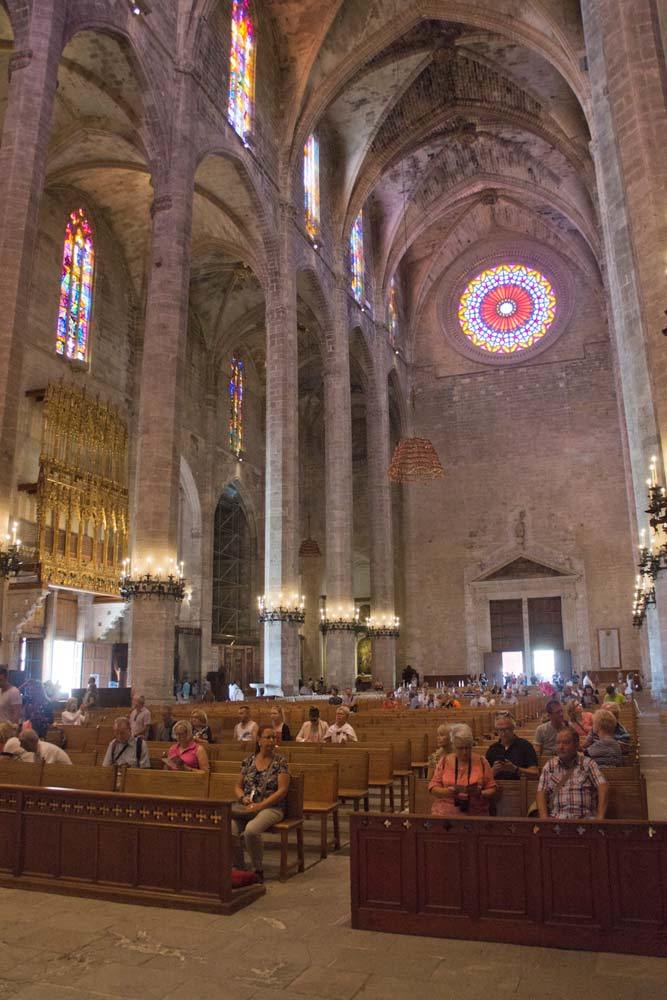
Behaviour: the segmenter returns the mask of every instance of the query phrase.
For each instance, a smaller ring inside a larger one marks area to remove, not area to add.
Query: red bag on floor
[[[254,872],[232,869],[231,873],[232,881],[232,888],[238,888],[258,883],[259,881]]]

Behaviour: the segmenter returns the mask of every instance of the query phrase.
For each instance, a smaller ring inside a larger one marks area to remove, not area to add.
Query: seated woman
[[[208,721],[207,715],[205,711],[201,709],[194,709],[191,713],[190,721],[192,729],[192,734],[194,739],[199,742],[210,743],[214,742],[211,730]]]
[[[234,848],[234,866],[241,869],[245,867],[243,847],[246,847],[250,856],[252,868],[260,881],[263,881],[263,852],[262,833],[283,818],[286,798],[290,781],[287,759],[275,751],[276,737],[272,726],[263,725],[259,731],[257,752],[243,761],[239,778],[235,788],[238,801],[232,808],[232,832]]]
[[[271,724],[276,736],[276,741],[279,743],[290,741],[292,739],[290,730],[285,720],[284,710],[276,705],[272,705],[270,712]]]
[[[478,816],[489,815],[489,804],[496,794],[496,784],[490,767],[486,759],[472,752],[473,736],[470,727],[464,724],[451,726],[450,734],[453,753],[447,754],[441,758],[429,783],[429,793],[436,799],[432,807],[432,814],[436,816],[457,817],[468,814]]]
[[[597,711],[593,717],[593,730],[596,738],[592,744],[584,750],[584,755],[595,760],[599,767],[623,766],[623,752],[620,744],[614,737],[616,725],[616,720],[612,712],[602,709]]]
[[[588,741],[593,727],[593,714],[583,710],[581,703],[576,699],[572,699],[566,703],[566,715],[571,728],[575,729],[579,735],[582,747]]]
[[[600,704],[600,700],[593,688],[592,684],[586,684],[584,687],[584,692],[582,698],[582,704],[583,708],[590,708]]]
[[[80,726],[86,722],[86,716],[84,710],[78,708],[77,698],[71,698],[67,701],[65,709],[61,712],[61,721],[63,725],[75,725]]]
[[[208,771],[209,767],[208,756],[204,745],[195,741],[191,724],[185,720],[180,720],[174,725],[172,733],[176,741],[169,749],[163,760],[163,765],[169,769],[187,771],[201,770]]]

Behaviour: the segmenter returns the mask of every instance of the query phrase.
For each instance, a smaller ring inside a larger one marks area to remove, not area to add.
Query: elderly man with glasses
[[[538,776],[538,759],[534,748],[530,742],[515,735],[515,720],[512,714],[508,712],[497,713],[495,724],[498,740],[489,747],[486,753],[486,758],[492,769],[494,777],[500,780],[506,780],[519,779],[522,775],[529,776]]]

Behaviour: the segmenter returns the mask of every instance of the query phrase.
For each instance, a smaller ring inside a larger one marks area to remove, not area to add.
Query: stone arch
[[[259,570],[257,563],[257,539],[253,505],[242,482],[237,478],[227,479],[220,490],[216,491],[217,499],[213,513],[211,546],[212,562],[212,634],[219,639],[224,636],[247,637],[256,631],[253,621],[254,593],[258,592]],[[229,535],[231,544],[218,550],[217,544],[219,532],[222,536]],[[225,581],[217,575],[219,558],[225,563],[219,567],[225,574]]]
[[[409,6],[383,25],[378,31],[353,48],[349,55],[330,73],[322,86],[313,88],[306,106],[290,124],[287,134],[291,136],[290,161],[290,176],[294,171],[300,148],[326,109],[365,66],[370,65],[394,42],[402,37],[422,20],[461,20],[471,26],[505,37],[525,46],[545,59],[567,82],[588,118],[587,90],[583,74],[577,63],[577,53],[568,49],[566,39],[555,23],[547,18],[541,6],[540,13],[546,22],[545,29],[537,28],[494,7],[461,10],[456,0],[425,0]]]
[[[169,158],[169,115],[167,109],[173,88],[163,60],[154,55],[147,44],[143,50],[133,32],[128,31],[126,25],[117,19],[115,7],[105,10],[98,5],[88,10],[89,4],[82,4],[68,22],[64,39],[61,59],[69,45],[78,37],[87,33],[112,38],[126,54],[138,86],[143,114],[136,134],[141,140],[141,151],[150,166],[155,180],[162,179],[161,173]]]
[[[319,333],[320,346],[323,362],[327,353],[333,351],[333,322],[330,309],[319,276],[312,267],[302,266],[297,269],[297,294],[310,308],[314,315],[316,320],[317,329]]]
[[[178,526],[178,558],[185,563],[185,576],[191,585],[190,589],[191,595],[187,605],[181,609],[181,620],[199,619],[201,611],[202,553],[202,515],[198,489],[191,468],[185,457],[180,455],[180,496]]]

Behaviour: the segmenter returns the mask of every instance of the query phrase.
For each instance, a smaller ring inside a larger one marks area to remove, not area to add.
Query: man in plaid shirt
[[[609,787],[597,764],[579,753],[579,735],[575,730],[567,728],[560,731],[557,737],[557,755],[544,766],[538,783],[537,802],[540,819],[604,819],[608,805]]]

